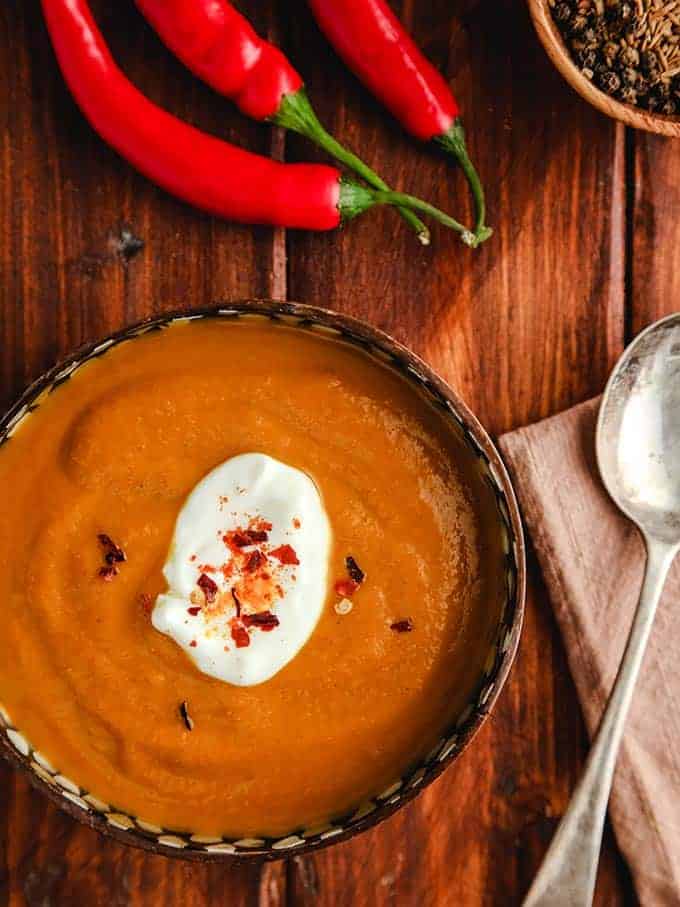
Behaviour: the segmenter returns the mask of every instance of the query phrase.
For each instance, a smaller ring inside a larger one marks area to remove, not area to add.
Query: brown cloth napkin
[[[504,436],[500,441],[562,633],[574,682],[590,735],[596,729],[621,658],[641,586],[645,558],[643,544],[635,528],[618,512],[601,483],[595,460],[594,442],[598,399],[580,405],[560,415]],[[628,860],[641,904],[651,907],[680,904],[680,555],[673,567],[658,612],[625,731],[610,804],[610,813],[620,848]]]

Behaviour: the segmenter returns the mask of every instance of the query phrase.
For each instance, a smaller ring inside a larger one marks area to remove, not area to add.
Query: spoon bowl
[[[607,490],[620,509],[640,528],[644,535],[674,545],[680,544],[680,314],[673,314],[644,330],[624,353],[608,383],[600,410],[597,428],[596,449],[599,470]]]

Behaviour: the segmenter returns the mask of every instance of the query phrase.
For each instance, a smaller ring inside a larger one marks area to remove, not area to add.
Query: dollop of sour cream
[[[327,591],[331,530],[319,491],[309,475],[261,453],[246,453],[223,462],[199,482],[184,503],[176,523],[172,542],[163,571],[169,589],[157,597],[152,614],[153,626],[179,644],[203,673],[233,685],[250,686],[269,680],[298,654],[312,633],[322,613]]]

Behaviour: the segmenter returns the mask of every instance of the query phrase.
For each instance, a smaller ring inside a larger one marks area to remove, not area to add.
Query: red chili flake
[[[257,613],[243,615],[243,622],[246,627],[255,626],[264,631],[268,632],[279,626],[280,622],[277,616],[268,611]]]
[[[299,519],[298,518],[294,518],[292,522],[293,526],[295,529],[299,529],[301,525],[301,523]]]
[[[212,565],[208,564],[202,564],[197,568],[203,573],[216,573],[218,570],[218,568]]]
[[[251,541],[248,534],[240,531],[227,532],[223,537],[223,540],[226,545],[233,546],[239,548],[248,547],[251,543]]]
[[[210,604],[215,601],[219,590],[217,584],[208,576],[204,573],[202,573],[197,582],[197,584],[204,594],[207,603]]]
[[[195,647],[197,646],[197,642],[196,640],[192,640],[189,645],[191,646],[189,647]]]
[[[194,554],[189,558],[190,562],[194,562],[197,560],[197,556],[198,555]]]
[[[194,727],[194,723],[188,712],[188,705],[187,701],[183,701],[180,705],[179,710],[180,715],[184,723],[187,730],[192,731]]]
[[[152,596],[146,593],[144,593],[140,596],[142,608],[146,615],[150,615],[153,609],[153,600]]]
[[[121,563],[126,561],[126,556],[120,548],[113,550],[106,553],[105,558],[106,563],[109,564]]]
[[[299,565],[299,561],[296,553],[292,546],[284,544],[270,552],[271,556],[277,558],[283,565]]]
[[[110,582],[118,575],[119,571],[117,567],[113,565],[109,565],[100,568],[99,572],[99,576],[106,582]]]
[[[355,592],[359,589],[359,584],[351,579],[341,579],[336,582],[334,588],[337,594],[342,597],[352,597]]]
[[[197,607],[193,606],[195,607],[190,607],[187,609],[188,613],[192,616],[196,616],[201,612],[202,608],[201,607]]]
[[[232,597],[235,604],[237,617],[241,617],[241,603],[235,588],[232,586],[231,593]]]
[[[413,621],[409,618],[392,623],[390,627],[392,630],[400,633],[411,632],[414,628]]]
[[[126,555],[122,548],[115,543],[108,535],[104,533],[98,534],[98,539],[101,545],[108,550],[105,555],[105,561],[110,565],[117,563],[121,563],[126,561]]]
[[[263,530],[248,530],[245,534],[248,536],[253,544],[260,543],[268,541],[268,532]]]
[[[231,631],[231,636],[235,643],[237,648],[246,647],[250,645],[250,638],[246,629],[240,625],[233,625]]]
[[[347,571],[350,578],[359,585],[361,585],[365,578],[365,574],[358,565],[355,559],[351,556],[346,556],[345,562]]]
[[[263,553],[258,549],[257,549],[250,553],[246,562],[243,567],[243,571],[247,573],[255,572],[262,564],[266,563],[267,559]]]

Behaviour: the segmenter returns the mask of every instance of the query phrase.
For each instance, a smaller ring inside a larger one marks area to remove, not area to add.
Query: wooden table
[[[38,0],[4,0],[0,8],[0,345],[0,405],[5,406],[28,382],[78,344],[165,309],[258,295],[326,305],[360,316],[395,335],[425,357],[464,397],[494,435],[557,411],[597,393],[624,344],[643,326],[680,303],[680,270],[672,254],[680,248],[680,148],[669,141],[627,131],[588,108],[556,75],[535,38],[522,0],[404,0],[396,6],[430,56],[453,79],[466,116],[471,150],[486,181],[494,238],[476,254],[436,228],[432,248],[422,250],[392,211],[370,214],[336,235],[313,235],[229,225],[191,210],[153,187],[103,145],[84,122],[63,85],[42,23]],[[463,758],[411,805],[374,831],[316,855],[260,866],[198,866],[149,855],[104,840],[55,809],[12,770],[0,767],[0,905],[282,905],[338,907],[518,904],[532,878],[581,768],[587,743],[564,654],[533,555],[525,633],[517,662],[495,713]],[[284,45],[307,78],[316,107],[337,135],[365,155],[390,182],[459,212],[466,205],[463,179],[441,158],[410,140],[341,66],[315,28],[301,0],[251,0],[243,5],[257,25]],[[307,144],[247,121],[182,69],[143,23],[130,0],[101,2],[93,8],[124,69],[152,98],[191,122],[256,150],[293,159],[318,158]],[[608,906],[635,903],[629,876],[608,832],[597,902]],[[143,240],[144,249],[132,256],[126,231]]]

